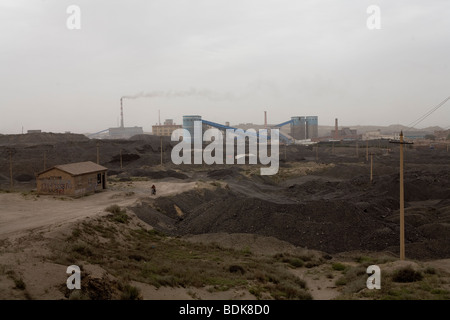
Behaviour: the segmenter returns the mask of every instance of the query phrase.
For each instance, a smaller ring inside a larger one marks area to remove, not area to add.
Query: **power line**
[[[423,115],[419,118],[408,125],[408,129],[412,129],[429,116],[437,110],[449,100],[450,100],[450,96],[448,97],[436,106]]]

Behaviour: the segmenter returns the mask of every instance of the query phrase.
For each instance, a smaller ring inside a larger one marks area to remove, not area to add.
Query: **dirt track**
[[[50,228],[54,226],[75,221],[82,218],[105,214],[104,208],[112,204],[117,204],[123,207],[132,206],[144,199],[150,197],[151,182],[138,181],[125,183],[117,184],[109,190],[92,195],[76,199],[66,197],[38,196],[32,194],[12,193],[4,193],[0,194],[0,202],[2,206],[0,218],[0,239],[20,235],[25,231],[43,228]],[[195,183],[186,183],[174,181],[158,181],[158,193],[155,197],[172,195],[173,194],[186,191],[194,187]]]

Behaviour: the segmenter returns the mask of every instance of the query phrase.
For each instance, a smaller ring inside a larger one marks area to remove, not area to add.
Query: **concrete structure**
[[[199,115],[184,115],[183,118],[183,129],[185,129],[189,131],[191,139],[193,139],[194,135],[194,122],[197,121],[202,121],[202,117]],[[202,134],[208,127],[207,125],[203,124],[202,125]]]
[[[178,125],[174,123],[172,119],[166,119],[163,125],[153,125],[152,127],[152,131],[153,135],[162,136],[171,136],[174,130],[182,128],[182,125]]]
[[[202,119],[203,118],[199,115],[184,115],[183,118],[183,129],[184,129],[188,130],[191,136],[192,138],[194,134],[194,122],[197,121],[201,121]]]
[[[55,166],[51,168],[38,173],[36,178],[37,184],[37,190],[38,194],[58,195],[77,196],[81,196],[96,192],[101,190],[106,189],[107,175],[107,168],[90,161],[83,162],[60,165]]]
[[[306,129],[305,127],[306,135],[306,139],[313,139],[318,137],[318,116],[306,116],[305,119],[305,123]]]
[[[334,130],[331,131],[329,137],[335,140],[359,140],[360,136],[358,135],[357,130],[354,130],[347,127],[345,127],[339,130],[338,125],[338,120],[336,117],[335,122],[335,126]]]
[[[40,133],[43,131],[39,130],[27,130],[27,133],[30,134],[36,133]]]
[[[290,125],[290,136],[297,140],[305,140],[306,138],[306,129],[305,131],[306,126],[305,117],[301,117],[297,116],[295,117],[291,117],[292,122]]]
[[[138,127],[137,126],[133,127],[125,127],[109,128],[109,138],[114,139],[126,139],[130,138],[135,135],[143,134],[144,132],[142,127]]]
[[[336,130],[333,130],[330,135],[332,137],[337,140],[356,140],[360,138],[357,132],[357,130],[351,129],[347,127],[345,127],[337,131],[337,137],[336,134]]]
[[[290,132],[290,136],[296,140],[302,140],[313,139],[318,137],[318,116],[297,116],[295,117],[291,117]]]
[[[389,139],[394,140],[399,138],[394,135],[395,134],[382,134],[380,129],[373,131],[368,131],[362,134],[361,137],[362,140],[378,140],[382,139],[389,140]]]

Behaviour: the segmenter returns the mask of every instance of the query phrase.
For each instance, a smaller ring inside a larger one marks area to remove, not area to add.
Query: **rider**
[[[152,195],[156,195],[156,189],[155,185],[152,185],[151,189],[152,187]]]

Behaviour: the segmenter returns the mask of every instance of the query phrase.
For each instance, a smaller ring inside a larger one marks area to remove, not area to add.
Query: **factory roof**
[[[73,163],[61,165],[57,165],[53,167],[38,173],[38,175],[42,174],[53,169],[58,169],[64,172],[68,173],[73,176],[82,175],[84,174],[96,172],[103,171],[107,170],[107,168],[103,166],[97,164],[91,161],[86,161],[88,162],[83,162]]]

